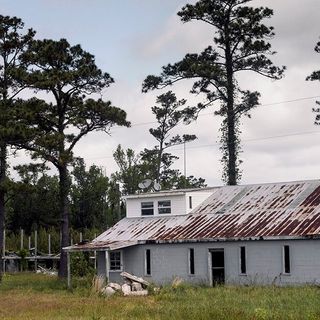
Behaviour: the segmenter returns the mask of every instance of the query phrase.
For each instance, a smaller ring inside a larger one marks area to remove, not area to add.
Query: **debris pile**
[[[39,265],[37,267],[36,273],[40,273],[52,276],[57,276],[58,274],[58,272],[50,269],[47,269]]]
[[[143,279],[144,278],[137,277],[126,272],[122,272],[120,275],[122,276],[124,280],[124,284],[122,285],[115,283],[110,283],[105,287],[101,290],[101,293],[107,296],[110,296],[117,292],[121,292],[125,296],[143,296],[148,294],[148,290],[147,289],[149,285],[150,287],[150,283]]]

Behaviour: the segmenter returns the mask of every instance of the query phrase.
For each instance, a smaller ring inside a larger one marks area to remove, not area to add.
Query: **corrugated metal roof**
[[[133,243],[142,243],[152,241],[158,242],[205,241],[270,238],[307,237],[320,235],[320,180],[311,181],[243,186],[228,186],[212,189],[212,195],[204,202],[187,215],[159,217],[124,218],[114,226],[106,231],[89,244],[83,246],[82,249],[109,248],[110,242]]]

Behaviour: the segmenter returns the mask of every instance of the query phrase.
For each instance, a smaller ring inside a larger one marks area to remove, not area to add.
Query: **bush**
[[[86,252],[85,253],[81,252],[77,253],[72,253],[71,256],[71,274],[74,276],[78,277],[82,277],[89,276],[94,274],[94,268],[91,264],[90,259],[90,254]]]
[[[29,253],[28,250],[24,249],[22,249],[18,251],[17,254],[21,259],[20,261],[21,271],[23,271],[27,269],[27,262],[26,257],[27,257]]]

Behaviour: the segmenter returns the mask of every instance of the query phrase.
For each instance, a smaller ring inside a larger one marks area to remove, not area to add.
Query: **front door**
[[[211,257],[212,281],[212,285],[214,286],[218,284],[224,284],[225,280],[225,272],[224,253],[224,249],[212,249],[211,251],[210,249]]]

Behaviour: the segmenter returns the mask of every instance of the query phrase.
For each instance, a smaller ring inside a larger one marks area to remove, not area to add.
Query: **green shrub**
[[[20,261],[21,271],[27,270],[27,266],[28,266],[26,258],[28,256],[29,252],[29,251],[25,249],[22,249],[17,252],[18,256],[22,259]]]
[[[80,277],[84,277],[89,276],[94,274],[94,269],[90,262],[90,254],[86,252],[85,253],[81,252],[77,253],[72,253],[71,256],[71,273],[73,276]]]

